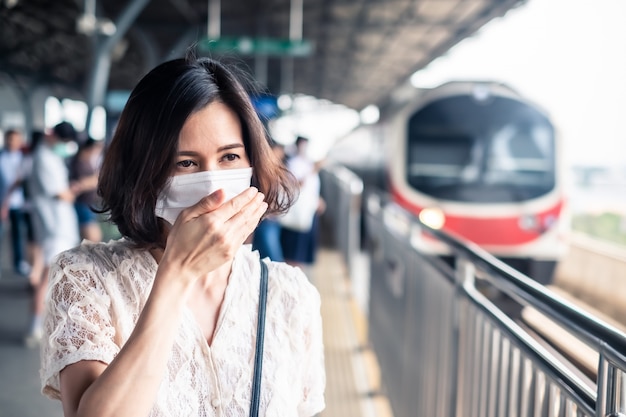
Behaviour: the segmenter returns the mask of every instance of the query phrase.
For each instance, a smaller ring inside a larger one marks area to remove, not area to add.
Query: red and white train
[[[567,214],[561,146],[556,128],[543,110],[503,84],[487,82],[451,82],[421,93],[409,104],[383,121],[383,139],[386,145],[388,186],[393,199],[401,206],[418,215],[423,222],[434,228],[440,228],[467,239],[540,282],[549,281],[557,261],[564,255],[567,247],[567,236],[570,220]]]
[[[538,106],[504,84],[491,82],[449,82],[433,89],[419,91],[414,98],[384,115],[377,124],[360,127],[337,143],[328,156],[353,170],[363,178],[366,188],[385,188],[399,205],[419,216],[424,223],[470,240],[510,265],[540,282],[549,282],[556,264],[566,252],[570,221],[567,206],[562,145],[556,128],[547,114]],[[445,255],[440,247],[433,245],[427,250]],[[429,244],[425,237],[421,244]]]

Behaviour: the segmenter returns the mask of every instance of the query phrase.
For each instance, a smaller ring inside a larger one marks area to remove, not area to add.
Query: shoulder
[[[311,312],[319,311],[320,303],[320,295],[317,289],[311,282],[304,272],[299,267],[295,267],[284,262],[276,262],[268,259],[264,259],[268,267],[269,286],[270,296],[274,298],[278,298],[285,304],[296,310],[308,310]]]
[[[311,283],[306,275],[300,268],[292,266],[283,262],[277,262],[266,259],[265,261],[268,266],[269,279],[283,291],[301,293],[309,293],[313,294],[318,293],[316,289]]]
[[[108,260],[117,257],[126,257],[133,256],[133,250],[130,243],[123,238],[118,240],[112,240],[108,242],[93,242],[84,240],[77,246],[59,253],[56,258],[57,263],[65,265],[78,261],[88,261],[90,262]]]
[[[58,254],[51,264],[49,274],[49,287],[48,296],[52,305],[81,305],[85,303],[109,307],[112,303],[125,310],[117,314],[135,314],[143,305],[151,287],[156,269],[156,263],[148,252],[133,247],[128,241],[122,239],[118,241],[111,241],[107,243],[94,243],[85,241],[76,247]]]
[[[133,249],[129,242],[124,239],[95,243],[84,240],[80,245],[60,253],[56,256],[52,264],[50,274],[51,280],[57,279],[61,276],[79,278],[90,275],[90,280],[97,276],[104,276],[116,270],[122,263],[135,260],[139,257],[139,251]]]

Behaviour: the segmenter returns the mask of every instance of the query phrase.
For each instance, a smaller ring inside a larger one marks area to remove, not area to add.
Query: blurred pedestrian
[[[1,204],[5,199],[9,188],[6,183],[2,170],[0,168],[0,209],[1,211]],[[1,250],[5,240],[4,234],[5,230],[5,220],[2,216],[2,212],[0,211],[0,253],[5,253]],[[1,262],[0,265],[0,277],[3,268],[1,268]]]
[[[319,170],[322,164],[314,162],[308,155],[308,149],[309,139],[299,135],[295,141],[296,153],[287,159],[287,165],[298,181],[300,187],[297,201],[287,214],[280,219],[282,225],[281,240],[285,261],[291,265],[298,266],[306,270],[315,262],[318,243],[318,232],[319,216],[325,209],[325,203],[320,194],[320,183]]]
[[[44,136],[42,143],[35,149],[33,163],[33,170],[30,183],[30,190],[32,194],[35,217],[35,230],[42,247],[44,267],[39,278],[34,284],[34,291],[32,307],[32,318],[26,342],[29,346],[37,344],[42,335],[41,320],[44,297],[47,289],[48,271],[54,257],[62,251],[69,249],[79,243],[78,221],[74,205],[75,195],[70,188],[68,167],[66,162],[68,157],[72,156],[77,135],[73,126],[67,122],[61,122],[55,126],[50,134]]]
[[[123,235],[123,239],[97,243],[85,242],[59,255],[50,270],[50,287],[46,304],[41,375],[44,394],[61,400],[66,415],[163,416],[313,416],[324,408],[325,379],[319,294],[300,270],[283,263],[264,260],[245,243],[264,214],[280,213],[290,206],[294,178],[272,156],[264,128],[233,68],[211,59],[190,57],[162,63],[147,74],[132,91],[103,160],[98,187],[104,210]]]
[[[40,279],[44,265],[41,243],[35,229],[35,211],[33,201],[31,188],[33,165],[33,158],[34,152],[38,145],[42,142],[44,135],[43,131],[36,130],[31,133],[31,140],[24,149],[24,165],[25,179],[23,184],[25,200],[24,207],[24,215],[26,220],[27,256],[31,266],[29,276],[29,280],[32,288],[35,288]]]
[[[258,250],[261,257],[263,258],[267,257],[274,261],[283,262],[284,258],[281,243],[281,225],[276,216],[266,216],[257,227],[254,233],[252,245],[254,250]],[[272,163],[285,165],[285,157],[284,146],[271,139],[270,144],[276,161]]]
[[[103,143],[92,138],[88,138],[85,142],[80,145],[76,154],[72,157],[70,165],[70,174],[71,188],[76,196],[74,204],[78,219],[81,239],[86,239],[93,242],[98,242],[102,240],[102,231],[97,213],[93,209],[99,207],[99,200],[96,192],[98,181],[98,176],[102,159]]]
[[[27,227],[24,209],[25,200],[23,184],[26,177],[23,148],[25,143],[22,131],[12,129],[5,132],[5,147],[0,153],[0,176],[4,184],[2,188],[6,191],[0,203],[0,218],[4,224],[8,218],[9,224],[12,253],[12,267],[17,274],[27,277],[30,271],[30,266],[26,259],[26,235]]]

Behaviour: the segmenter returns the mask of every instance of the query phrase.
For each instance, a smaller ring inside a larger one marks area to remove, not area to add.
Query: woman
[[[44,394],[61,399],[65,416],[249,416],[259,298],[260,258],[244,243],[264,215],[283,212],[292,202],[293,178],[273,156],[262,126],[234,70],[210,59],[184,59],[163,63],[146,75],[131,93],[101,167],[98,189],[104,207],[124,238],[107,244],[86,242],[60,255],[52,269],[45,327],[47,342],[42,344],[42,381]],[[260,416],[312,416],[324,408],[323,392],[325,381],[319,295],[300,270],[285,264],[268,261],[269,282],[260,402]],[[222,189],[212,192],[214,179]]]

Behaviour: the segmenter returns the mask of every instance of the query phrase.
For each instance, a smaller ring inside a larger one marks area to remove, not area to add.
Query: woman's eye
[[[180,161],[175,164],[179,167],[187,168],[190,167],[194,164],[193,161],[189,160],[182,160],[184,161]]]
[[[230,161],[234,161],[240,158],[239,155],[235,154],[226,154],[224,157],[225,160]]]

